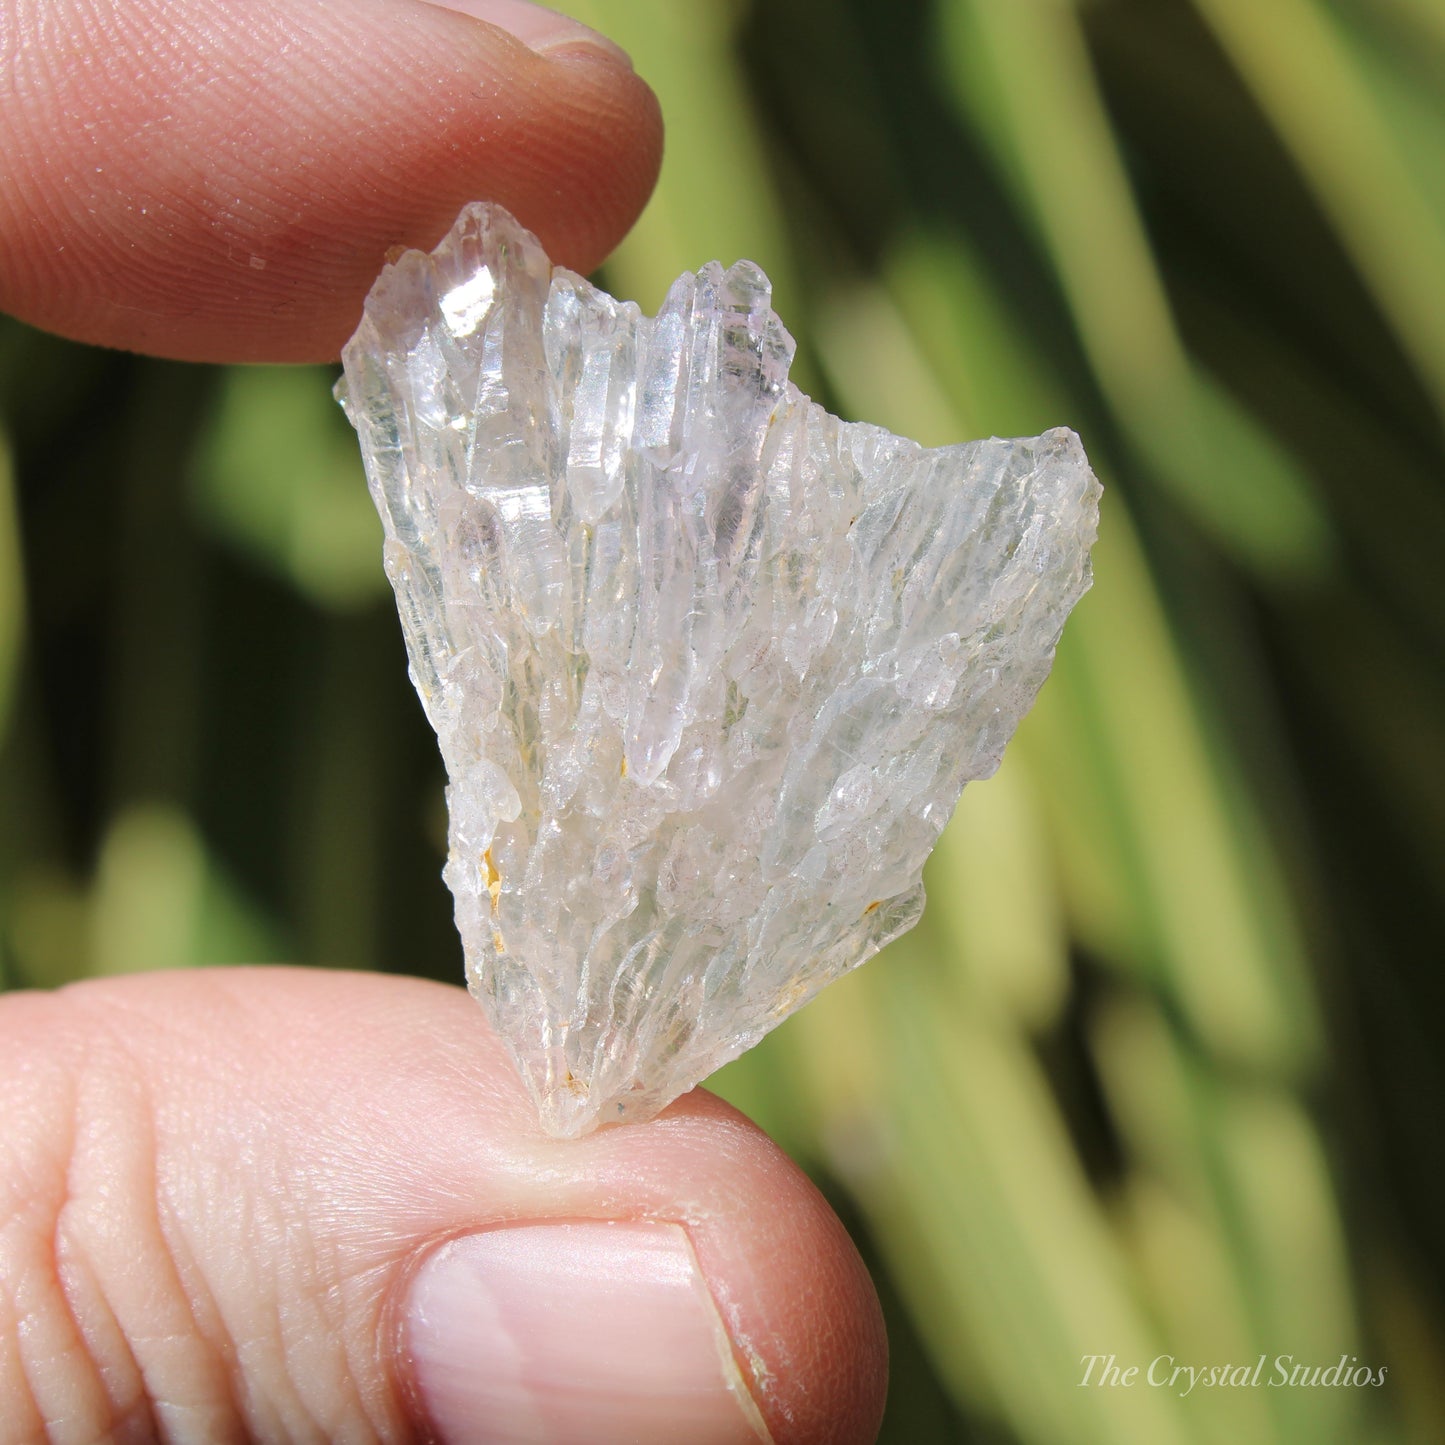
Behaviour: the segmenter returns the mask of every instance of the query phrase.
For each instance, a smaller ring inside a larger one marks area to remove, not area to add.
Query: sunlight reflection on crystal
[[[440,305],[443,318],[453,336],[460,340],[473,335],[484,320],[491,308],[494,291],[494,281],[490,271],[482,270],[454,286],[442,297]]]

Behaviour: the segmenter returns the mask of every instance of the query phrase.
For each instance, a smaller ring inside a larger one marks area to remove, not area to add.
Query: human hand
[[[498,200],[533,229],[555,261],[583,271],[594,267],[625,233],[655,184],[662,128],[655,99],[616,46],[569,20],[521,0],[349,0],[342,6],[300,0],[0,0],[0,310],[75,339],[180,359],[239,362],[333,361],[359,319],[362,301],[392,245],[434,246],[470,199]]]
[[[414,980],[287,969],[222,970],[144,975],[0,1001],[0,1441],[408,1440],[430,1425],[443,1441],[657,1442],[662,1445],[758,1440],[747,1418],[755,1403],[777,1442],[871,1440],[881,1403],[885,1349],[873,1288],[842,1228],[800,1172],[743,1117],[699,1089],[654,1120],[561,1143],[541,1136],[531,1104],[476,1005],[460,990]]]
[[[885,1347],[876,1297],[847,1235],[806,1180],[751,1124],[699,1090],[653,1121],[568,1142],[547,1139],[483,1015],[458,989],[377,976],[266,969],[154,975],[0,998],[0,1445],[37,1440],[399,1440],[716,1441],[758,1439],[757,1419],[781,1442],[871,1440],[883,1402]],[[295,0],[229,6],[218,0],[0,0],[0,308],[80,339],[192,359],[277,361],[334,357],[389,246],[434,244],[466,199],[501,200],[567,265],[591,267],[630,224],[654,180],[661,141],[655,101],[623,60],[567,22],[514,0],[351,0],[342,8]]]

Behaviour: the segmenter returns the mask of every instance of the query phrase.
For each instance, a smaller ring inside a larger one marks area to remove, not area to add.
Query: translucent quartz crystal
[[[381,273],[345,355],[339,395],[359,433],[416,684],[449,770],[450,884],[471,987],[512,1052],[550,1132],[575,1136],[605,1121],[647,1119],[919,919],[922,866],[968,780],[988,775],[1046,675],[1066,616],[1087,586],[1100,489],[1072,432],[927,450],[870,425],[839,422],[787,381],[795,344],[771,309],[768,279],[748,261],[680,276],[654,320],[549,262],[537,241],[499,207],[473,204],[431,256],[408,251]]]

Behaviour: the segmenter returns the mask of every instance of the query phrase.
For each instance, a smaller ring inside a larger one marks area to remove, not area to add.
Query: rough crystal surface
[[[923,907],[921,868],[967,781],[988,775],[1047,673],[1066,615],[1087,586],[1100,489],[1072,432],[927,450],[873,426],[837,421],[787,381],[794,343],[771,308],[768,279],[748,261],[680,276],[655,319],[549,263],[538,242],[499,207],[473,204],[431,256],[408,251],[381,273],[345,355],[339,395],[359,433],[416,684],[449,770],[450,884],[471,987],[512,1051],[549,1130],[570,1136],[607,1121],[649,1117],[915,922]]]

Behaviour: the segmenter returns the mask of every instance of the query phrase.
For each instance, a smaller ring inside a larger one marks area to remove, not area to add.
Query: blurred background
[[[677,271],[746,256],[764,265],[800,350],[795,379],[834,410],[936,443],[1073,425],[1107,486],[1094,589],[1068,625],[1053,676],[993,780],[970,787],[929,868],[925,922],[714,1080],[814,1174],[869,1259],[890,1321],[894,1381],[884,1440],[1034,1445],[1445,1441],[1445,1166],[1441,1138],[1445,973],[1445,0],[577,0],[563,7],[621,41],[662,98],[670,147],[656,198],[601,279],[651,310]],[[0,322],[0,986],[49,986],[80,976],[261,958],[462,978],[442,866],[442,769],[406,671],[358,457],[324,370],[206,369],[92,351]],[[1387,1367],[1383,1387],[1081,1388],[1087,1355],[1184,1363]]]

